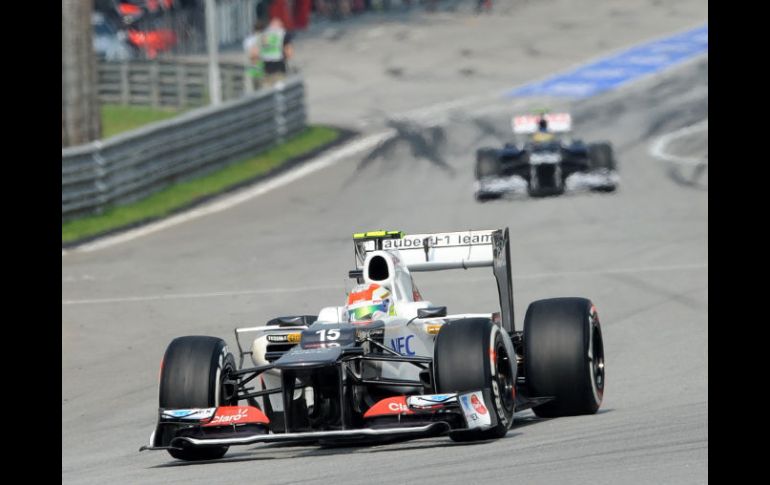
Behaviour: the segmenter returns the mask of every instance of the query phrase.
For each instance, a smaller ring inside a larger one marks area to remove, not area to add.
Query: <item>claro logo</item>
[[[232,414],[216,415],[211,422],[211,424],[223,424],[228,423],[237,422],[247,417],[248,409],[249,408],[243,407],[239,409],[237,414]]]
[[[406,405],[402,403],[394,402],[390,402],[388,405],[389,410],[396,412],[400,412],[409,411],[409,407]]]

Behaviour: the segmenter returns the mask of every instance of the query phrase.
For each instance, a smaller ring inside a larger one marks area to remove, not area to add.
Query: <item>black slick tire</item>
[[[591,301],[584,298],[555,298],[532,302],[529,306],[524,321],[524,367],[529,394],[534,397],[553,397],[553,400],[532,409],[538,417],[551,417],[592,414],[597,412],[602,402],[605,382],[603,341],[598,315]]]
[[[227,351],[226,343],[222,339],[205,336],[185,336],[174,339],[169,345],[164,355],[161,371],[159,390],[159,407],[167,409],[207,408],[225,405],[237,405],[234,387],[223,384],[229,371],[236,369],[233,355]],[[228,450],[227,446],[174,449],[167,450],[174,458],[191,461],[217,459],[222,457]]]
[[[599,142],[597,143],[592,143],[588,145],[588,149],[589,167],[592,169],[604,169],[612,171],[616,170],[616,163],[614,157],[612,146],[609,142]]]
[[[477,152],[475,172],[476,180],[480,180],[483,178],[499,176],[501,167],[497,150],[493,149],[479,149]]]
[[[508,335],[488,318],[468,318],[450,322],[442,326],[434,345],[434,377],[437,392],[444,393],[474,391],[489,389],[493,401],[486,404],[489,411],[495,414],[496,424],[492,428],[484,430],[459,430],[450,433],[450,438],[455,441],[472,441],[501,438],[506,434],[512,423],[515,406],[516,361],[513,346]]]

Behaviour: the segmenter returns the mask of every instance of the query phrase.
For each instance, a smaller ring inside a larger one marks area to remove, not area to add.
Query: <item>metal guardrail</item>
[[[193,107],[206,105],[208,101],[208,64],[175,60],[155,60],[156,61],[99,62],[97,66],[99,100],[103,103],[148,105],[155,107],[173,106],[178,107]],[[243,95],[245,88],[245,69],[243,64],[231,63],[220,63],[220,74],[223,100],[236,99]]]
[[[271,89],[264,89],[236,100],[228,101],[219,106],[200,108],[171,119],[159,122],[103,140],[79,146],[62,149],[62,220],[102,212],[106,207],[135,201],[176,182],[206,173],[265,149],[301,131],[306,123],[303,81],[298,77],[292,77]]]

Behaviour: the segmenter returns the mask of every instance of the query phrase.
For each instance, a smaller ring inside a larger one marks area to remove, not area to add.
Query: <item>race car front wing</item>
[[[275,442],[360,441],[385,437],[410,438],[422,438],[442,435],[452,430],[469,429],[487,429],[498,424],[495,418],[485,404],[492,401],[489,390],[471,392],[430,395],[396,396],[380,400],[363,416],[369,426],[364,428],[281,433],[269,433],[269,419],[257,408],[250,406],[227,406],[199,409],[160,409],[158,425],[152,435],[148,446],[142,446],[139,451],[149,450],[182,449],[189,447],[225,446]]]

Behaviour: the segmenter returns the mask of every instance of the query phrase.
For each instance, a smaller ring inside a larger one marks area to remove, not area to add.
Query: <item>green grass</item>
[[[105,104],[101,105],[102,127],[102,138],[105,139],[122,132],[134,129],[146,124],[174,117],[183,112],[182,110],[167,108],[155,108],[143,106]]]
[[[239,183],[264,174],[290,160],[332,142],[342,134],[333,128],[321,126],[310,126],[301,133],[281,144],[253,158],[237,162],[204,176],[170,186],[137,202],[107,209],[103,214],[68,221],[62,224],[62,243],[69,243],[151,218],[162,217],[202,197],[218,193]]]

